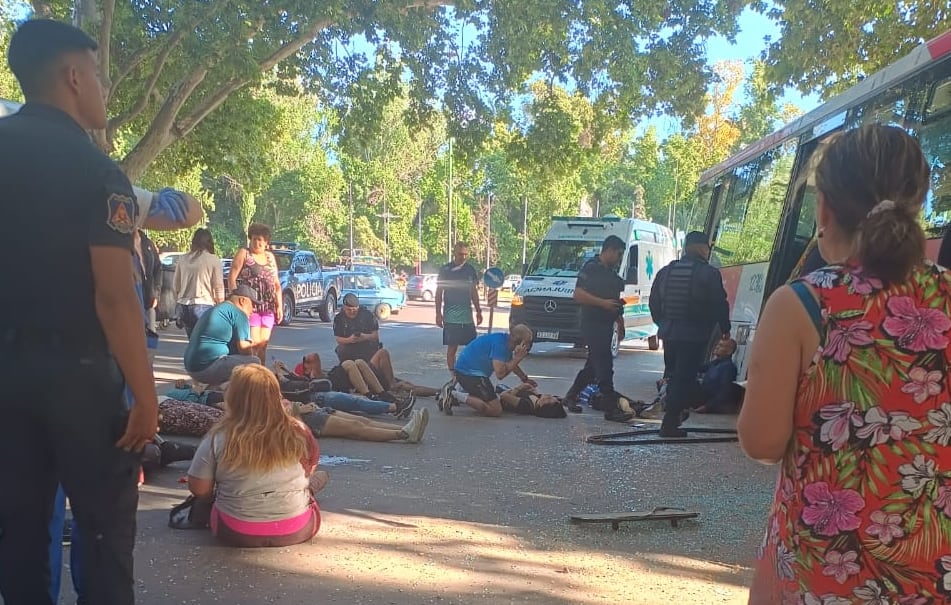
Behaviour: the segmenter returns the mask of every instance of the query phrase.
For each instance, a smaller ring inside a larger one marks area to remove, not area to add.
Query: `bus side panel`
[[[730,307],[730,315],[733,337],[737,342],[737,349],[734,359],[738,368],[738,380],[745,380],[748,366],[750,348],[763,301],[765,279],[769,266],[768,262],[720,268]]]

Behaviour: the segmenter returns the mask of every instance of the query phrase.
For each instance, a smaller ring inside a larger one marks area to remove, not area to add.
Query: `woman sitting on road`
[[[225,396],[225,415],[200,443],[188,473],[188,488],[200,500],[214,500],[211,521],[211,532],[227,545],[238,547],[288,546],[310,540],[320,528],[320,512],[314,496],[327,482],[327,473],[316,470],[320,451],[316,440],[306,426],[290,415],[283,403],[277,378],[267,368],[257,365],[248,365],[235,368]]]

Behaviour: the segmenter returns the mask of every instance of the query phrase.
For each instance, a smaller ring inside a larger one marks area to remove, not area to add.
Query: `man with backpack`
[[[684,418],[684,413],[699,394],[697,376],[706,356],[707,348],[714,330],[718,328],[722,339],[729,338],[731,328],[728,302],[719,271],[709,264],[710,250],[709,236],[701,232],[694,231],[686,234],[683,257],[671,263],[659,271],[652,287],[649,304],[652,318],[659,328],[658,335],[663,341],[665,352],[665,374],[668,378],[666,410],[659,433],[663,437],[687,437],[687,432],[679,428]]]

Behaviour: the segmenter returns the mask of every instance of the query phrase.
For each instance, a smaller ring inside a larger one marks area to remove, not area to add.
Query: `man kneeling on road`
[[[513,373],[525,383],[534,387],[538,384],[529,378],[518,364],[527,357],[532,345],[533,333],[525,324],[518,324],[508,333],[502,332],[483,335],[475,339],[466,347],[455,363],[455,377],[443,387],[437,398],[438,407],[448,415],[452,415],[452,406],[456,403],[466,404],[486,416],[496,417],[502,414],[503,406],[490,378],[494,374],[498,381]]]
[[[229,380],[233,369],[238,366],[259,363],[258,357],[253,354],[254,343],[250,336],[249,316],[258,300],[258,295],[255,290],[245,285],[240,285],[232,291],[227,300],[217,305],[200,317],[194,328],[184,355],[185,369],[195,381],[216,387]]]

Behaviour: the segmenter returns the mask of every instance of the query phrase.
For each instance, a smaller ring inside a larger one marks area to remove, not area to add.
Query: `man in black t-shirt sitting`
[[[381,343],[379,337],[379,324],[374,314],[361,306],[356,295],[350,293],[344,296],[342,309],[334,319],[334,333],[337,344],[336,352],[340,362],[362,360],[368,363],[386,390],[395,385],[396,381],[390,356]]]
[[[382,347],[379,338],[379,324],[373,313],[360,306],[359,300],[356,295],[350,293],[344,296],[342,310],[335,316],[333,329],[337,344],[336,352],[340,361],[354,360],[361,359],[369,363],[372,358]]]

